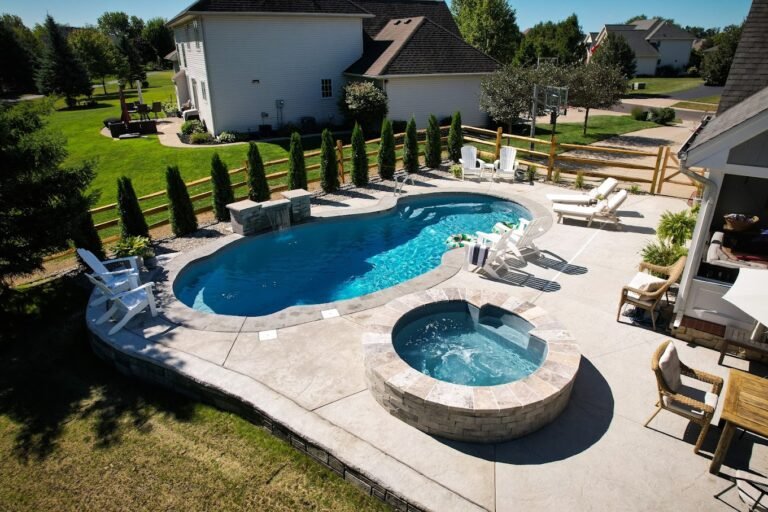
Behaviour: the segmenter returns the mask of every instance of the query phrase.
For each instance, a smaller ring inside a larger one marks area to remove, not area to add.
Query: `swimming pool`
[[[458,194],[438,194],[402,200],[393,209],[373,215],[351,215],[298,226],[287,230],[252,237],[219,250],[210,257],[190,263],[180,272],[173,285],[176,297],[183,303],[199,311],[228,315],[255,316],[271,314],[291,306],[329,303],[361,296],[396,285],[419,276],[437,267],[447,247],[445,240],[452,234],[489,230],[497,222],[531,218],[530,213],[520,204],[485,195],[462,193]]]

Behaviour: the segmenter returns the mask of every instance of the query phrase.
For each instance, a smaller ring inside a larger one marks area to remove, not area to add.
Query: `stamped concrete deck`
[[[131,357],[154,362],[197,381],[238,396],[374,480],[419,507],[431,510],[722,510],[745,509],[733,489],[717,500],[713,496],[731,485],[724,477],[708,474],[709,454],[698,456],[692,452],[699,428],[679,417],[662,411],[648,429],[642,426],[656,402],[655,383],[650,368],[651,353],[666,336],[614,320],[620,288],[635,274],[641,248],[651,236],[663,210],[682,210],[686,205],[681,199],[631,195],[622,207],[623,230],[601,227],[586,228],[583,222],[570,220],[555,225],[537,241],[545,257],[531,260],[502,283],[462,270],[433,287],[470,288],[501,292],[545,308],[576,337],[583,355],[570,403],[560,417],[544,429],[514,441],[488,445],[467,444],[434,438],[392,417],[373,399],[365,383],[361,337],[381,306],[273,330],[243,330],[244,319],[218,329],[209,322],[201,329],[179,325],[164,318],[138,318],[116,335],[108,338],[105,327],[90,327],[111,345]],[[766,445],[749,434],[733,444],[725,466],[768,469]],[[503,190],[547,206],[545,194],[559,189],[546,185],[466,183],[462,186],[476,191]],[[689,365],[727,377],[727,368],[716,365],[718,354],[711,350],[676,342],[682,358]],[[314,207],[312,213],[372,206],[382,195],[351,199],[348,205]],[[410,195],[456,185],[456,181],[436,180],[405,188]],[[721,430],[712,428],[703,451],[712,453]],[[103,307],[88,309],[89,322],[102,311]],[[728,363],[747,369],[748,363],[728,358]]]

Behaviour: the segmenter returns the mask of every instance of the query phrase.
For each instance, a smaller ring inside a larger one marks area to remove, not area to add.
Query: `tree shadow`
[[[114,106],[106,103],[95,102],[95,103],[84,105],[79,105],[72,107],[64,107],[57,110],[60,112],[68,112],[83,111],[103,109],[110,108],[114,108]]]

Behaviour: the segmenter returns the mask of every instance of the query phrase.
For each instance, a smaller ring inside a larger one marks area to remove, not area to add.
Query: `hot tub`
[[[580,360],[580,353],[571,335],[542,309],[504,294],[464,289],[435,289],[395,299],[375,313],[363,338],[367,382],[376,400],[393,415],[425,432],[451,439],[476,442],[496,442],[522,436],[540,428],[555,419],[567,405]]]

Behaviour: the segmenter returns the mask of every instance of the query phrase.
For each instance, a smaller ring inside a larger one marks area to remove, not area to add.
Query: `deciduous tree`
[[[737,25],[731,25],[724,28],[723,31],[712,37],[713,48],[704,54],[701,65],[701,74],[707,85],[724,85],[727,79],[730,69],[741,35],[742,27]]]
[[[454,18],[464,39],[474,47],[503,63],[510,62],[515,55],[521,39],[521,35],[516,20],[516,13],[506,0],[452,0],[451,5]]]
[[[593,53],[590,62],[610,67],[619,69],[625,78],[629,78],[634,77],[636,70],[636,66],[635,53],[622,35],[611,31]]]
[[[105,84],[106,76],[114,73],[116,69],[117,57],[115,48],[110,41],[109,38],[102,33],[94,29],[82,29],[73,31],[69,36],[68,40],[78,58],[83,62],[91,78],[100,80],[103,88],[104,94],[107,94],[106,83]]]
[[[569,70],[568,95],[569,104],[574,107],[583,108],[585,112],[583,128],[583,134],[586,136],[590,109],[597,108],[608,108],[618,103],[622,95],[627,91],[627,80],[619,69],[594,62],[592,63],[573,67]]]
[[[149,48],[158,67],[164,67],[163,62],[163,57],[175,49],[174,37],[171,29],[166,26],[166,20],[157,16],[147,21],[142,32],[142,38],[146,43]]]
[[[344,88],[342,96],[339,102],[339,108],[347,120],[351,122],[356,122],[366,129],[375,129],[388,112],[388,99],[386,93],[370,81],[348,83]]]
[[[536,25],[527,31],[518,50],[515,60],[516,63],[522,66],[530,66],[538,64],[540,59],[554,59],[561,66],[581,62],[585,56],[584,35],[580,28],[577,16],[573,14],[561,22],[543,22]]]

